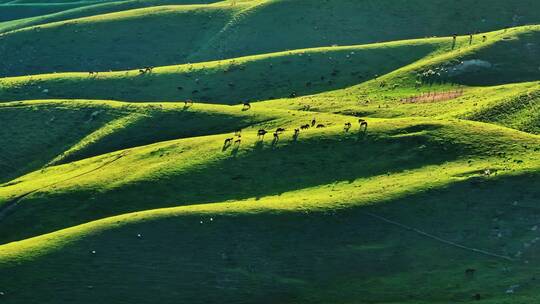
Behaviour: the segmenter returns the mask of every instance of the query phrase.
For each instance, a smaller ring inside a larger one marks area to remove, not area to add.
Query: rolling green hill
[[[1,100],[8,101],[23,99],[58,98],[94,98],[136,101],[176,101],[189,99],[204,102],[227,104],[236,104],[248,100],[265,100],[270,98],[291,97],[347,87],[376,77],[377,73],[385,73],[418,60],[445,45],[443,40],[422,40],[378,45],[310,49],[239,58],[221,61],[155,68],[151,73],[142,73],[138,70],[94,74],[84,73],[52,74],[2,79],[0,90],[2,94]]]
[[[55,13],[79,7],[86,5],[83,3],[55,3],[53,4],[3,4],[5,5],[0,4],[0,23],[7,21],[33,17],[42,15]]]
[[[8,17],[9,21],[0,22],[0,33],[8,32],[36,25],[98,15],[152,6],[161,5],[174,5],[201,4],[219,2],[214,0],[124,0],[122,1],[98,1],[85,2],[73,1],[77,3],[64,3],[56,5],[56,7],[60,7],[75,6],[76,8],[67,9],[54,13],[41,14],[33,17],[21,18],[13,19],[12,14],[7,14],[9,7],[14,6],[18,7],[23,6],[13,2],[9,5],[4,5],[6,14],[3,15]],[[53,11],[55,6],[50,8],[46,7],[50,4],[37,3],[39,4],[28,4],[21,9],[23,11],[36,11],[36,9],[44,9],[41,11]]]
[[[469,46],[469,36],[460,37],[452,49],[452,38],[436,38],[357,46],[308,49],[245,57],[221,61],[155,68],[151,73],[142,73],[138,70],[93,74],[83,73],[52,74],[5,78],[0,83],[1,101],[54,98],[92,98],[137,101],[176,101],[189,99],[204,102],[235,104],[248,100],[262,100],[313,94],[349,87],[359,83],[366,83],[348,91],[388,92],[393,95],[411,94],[411,90],[417,90],[419,80],[423,87],[433,90],[433,86],[463,85],[472,86],[532,81],[540,77],[540,28],[535,25],[476,35]],[[512,56],[520,56],[519,62],[514,65]],[[474,83],[470,79],[482,79]],[[482,36],[488,37],[484,43]]]
[[[436,304],[477,302],[495,304],[537,303],[539,299],[540,235],[540,6],[533,0],[499,1],[245,0],[241,1],[167,0],[85,1],[0,0],[0,281],[0,303],[190,303],[318,303]]]
[[[460,6],[448,5],[446,1],[433,1],[404,7],[399,0],[385,1],[353,1],[334,0],[321,2],[313,0],[259,0],[255,1],[240,1],[234,6],[228,1],[207,5],[157,6],[52,23],[5,33],[0,37],[3,47],[1,51],[7,56],[0,67],[3,76],[12,76],[52,72],[95,71],[121,70],[151,66],[157,66],[217,60],[294,49],[336,45],[352,45],[395,40],[461,34],[478,31],[482,32],[513,26],[537,22],[536,9],[539,3],[531,0],[509,1],[463,1]],[[32,62],[38,49],[40,53],[40,64]],[[372,18],[382,11],[386,12],[382,18]],[[30,40],[33,45],[23,48]]]

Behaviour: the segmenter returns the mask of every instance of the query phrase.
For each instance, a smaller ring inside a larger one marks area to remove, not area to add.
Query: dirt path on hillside
[[[414,232],[427,238],[458,248],[474,252],[480,254],[492,257],[494,258],[503,259],[507,261],[515,261],[510,257],[497,254],[483,250],[466,246],[444,239],[423,231],[397,222],[375,214],[368,212],[362,212],[366,215],[384,222],[401,228],[405,230]]]

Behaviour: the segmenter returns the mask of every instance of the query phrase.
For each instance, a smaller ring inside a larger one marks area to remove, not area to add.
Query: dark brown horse
[[[364,128],[364,132],[366,132],[368,127],[368,125],[367,121],[366,121],[363,119],[359,119],[360,129]]]
[[[267,130],[262,129],[258,130],[258,134],[257,132],[258,137],[264,139],[264,136],[269,132],[265,131]]]

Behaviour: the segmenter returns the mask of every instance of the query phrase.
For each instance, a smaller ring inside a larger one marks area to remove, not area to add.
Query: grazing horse
[[[226,140],[225,138],[224,145],[225,146],[229,146],[232,142],[234,138],[227,138]]]
[[[364,128],[364,132],[366,132],[368,127],[368,125],[367,121],[366,121],[363,119],[359,119],[360,129]]]
[[[264,139],[264,136],[269,132],[265,131],[267,130],[262,129],[258,130],[258,134],[257,132],[258,137]]]
[[[243,105],[243,109],[241,110],[246,111],[250,109],[251,109],[251,104],[248,102],[244,102]]]
[[[283,128],[277,128],[276,131],[276,133],[280,133],[285,132],[285,129]]]
[[[279,141],[279,133],[275,132],[274,131],[273,136],[272,147],[275,147]]]
[[[241,138],[240,138],[234,141],[235,146],[236,145],[240,145],[241,143]]]
[[[316,124],[316,119],[314,118],[311,122],[311,127],[314,127]]]
[[[193,105],[193,101],[191,100],[186,100],[185,102],[184,100],[185,107],[192,106]]]
[[[345,132],[349,132],[349,131],[352,126],[353,125],[349,122],[347,122],[346,124],[345,122],[344,128]]]
[[[318,128],[324,128],[327,127],[323,124],[319,124],[315,127]]]
[[[293,138],[293,141],[297,141],[298,138],[300,133],[300,129],[295,129],[294,132],[294,134],[292,138]]]
[[[306,125],[302,125],[300,128],[301,130],[305,130],[310,128],[310,125],[308,124],[304,124]]]
[[[90,70],[89,75],[93,75],[97,76],[98,74],[98,72],[91,71]]]
[[[141,74],[152,73],[153,67],[146,67],[143,69],[139,69],[139,73]]]

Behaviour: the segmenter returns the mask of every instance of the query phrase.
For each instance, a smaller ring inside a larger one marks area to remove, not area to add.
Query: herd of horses
[[[294,129],[293,140],[297,141],[296,140],[299,136],[301,130],[306,130],[311,128],[315,128],[319,129],[327,127],[325,125],[317,122],[315,118],[309,123]],[[233,137],[226,138],[224,142],[224,150],[233,145],[238,146],[241,144],[242,130],[236,130]],[[280,135],[287,131],[285,130],[287,129],[279,127],[273,133],[273,142],[274,144],[278,142],[280,138]],[[367,120],[362,119],[358,120],[360,131],[367,132],[368,124]],[[264,137],[270,132],[264,129],[259,129],[257,132],[258,140],[260,141],[264,140]],[[348,122],[344,124],[344,131],[349,132],[352,127],[352,122]]]

